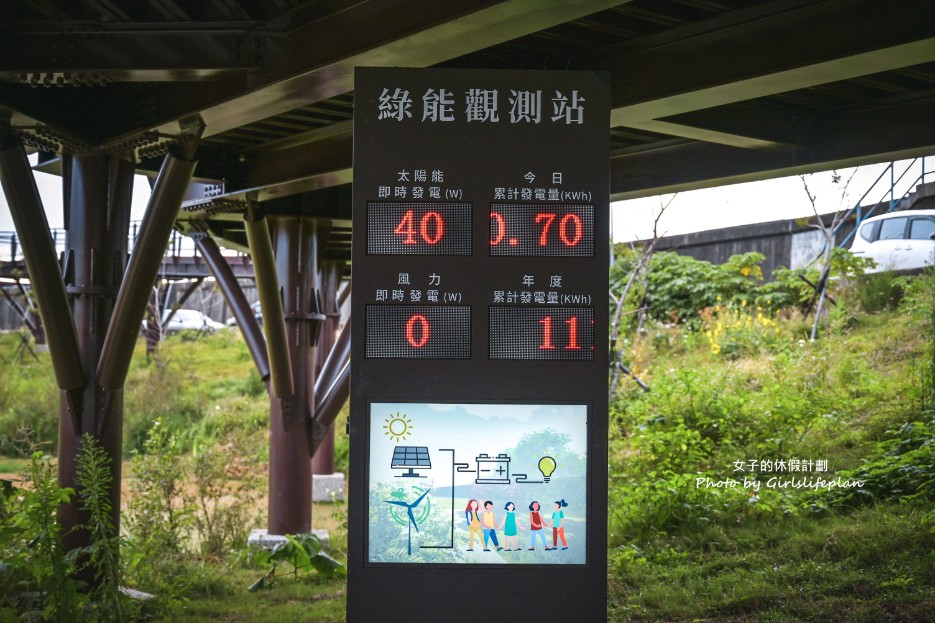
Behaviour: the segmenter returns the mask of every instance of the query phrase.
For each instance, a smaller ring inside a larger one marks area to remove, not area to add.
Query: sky
[[[36,181],[50,227],[55,228],[63,228],[62,191],[62,180],[59,176],[38,172],[34,172]],[[150,188],[147,180],[144,176],[136,175],[134,181],[132,205],[132,220],[141,220],[150,194]],[[14,231],[14,227],[4,193],[0,193],[0,232]],[[37,159],[37,154],[33,154],[28,158],[33,165]]]
[[[800,176],[793,176],[756,182],[744,183],[613,203],[611,207],[612,230],[614,241],[619,242],[651,238],[654,220],[663,205],[669,204],[659,221],[659,235],[674,235],[768,221],[812,216],[814,212]],[[861,204],[868,205],[889,197],[890,173],[886,171],[889,163],[837,170],[840,180],[835,184],[833,171],[809,174],[804,177],[819,213],[829,213],[854,206],[867,193]],[[923,167],[922,159],[897,161],[894,167],[896,182],[894,186],[897,199],[916,186]],[[924,160],[927,181],[935,181],[935,156]],[[884,178],[874,184],[882,172]]]
[[[669,204],[659,222],[659,234],[673,235],[767,221],[812,216],[812,208],[799,176],[744,183],[659,196],[616,202],[611,205],[611,222],[613,237],[617,243],[652,237],[653,219],[664,205]],[[888,163],[839,170],[840,181],[835,184],[832,172],[815,173],[804,176],[820,214],[852,206],[869,190],[863,205],[888,197],[890,178],[889,172],[874,186],[875,181],[886,168]],[[36,172],[37,182],[51,227],[63,227],[61,179],[52,175]],[[909,161],[896,162],[895,177],[907,171],[895,186],[897,198],[913,188],[924,163],[919,159],[913,164]],[[143,176],[137,176],[134,185],[132,220],[141,220],[149,195],[149,185]],[[5,198],[0,192],[0,232],[12,231],[14,227]],[[935,156],[925,160],[926,180],[935,181]]]

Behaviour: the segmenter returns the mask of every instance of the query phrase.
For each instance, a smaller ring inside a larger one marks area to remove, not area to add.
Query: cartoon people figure
[[[470,545],[467,551],[473,551],[475,536],[476,535],[479,543],[481,539],[481,527],[480,516],[478,512],[478,501],[475,499],[470,499],[465,510],[465,515],[470,537]]]
[[[520,551],[517,533],[517,529],[524,529],[522,526],[517,524],[515,513],[515,505],[511,502],[507,502],[504,508],[506,513],[501,525],[505,539],[506,551]],[[511,538],[513,544],[511,549],[510,544]]]
[[[560,537],[562,544],[562,550],[568,549],[563,522],[564,518],[564,514],[561,509],[568,506],[567,502],[563,499],[554,502],[555,510],[551,517],[551,524],[553,531],[553,550],[558,548],[557,543]]]
[[[482,520],[484,539],[484,551],[490,551],[489,546],[491,540],[498,551],[502,551],[503,547],[499,545],[496,533],[496,521],[494,513],[492,501],[487,500],[484,504],[485,511],[482,516]]]
[[[549,550],[545,536],[543,532],[544,521],[540,513],[540,506],[538,501],[534,501],[529,504],[530,516],[530,551],[534,551],[537,536],[541,539],[544,550]]]

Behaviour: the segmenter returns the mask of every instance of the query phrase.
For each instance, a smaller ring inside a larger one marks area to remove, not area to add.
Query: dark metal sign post
[[[391,69],[358,69],[355,89],[354,208],[348,621],[507,621],[538,616],[556,620],[599,621],[606,620],[607,424],[607,291],[609,87],[599,73]]]

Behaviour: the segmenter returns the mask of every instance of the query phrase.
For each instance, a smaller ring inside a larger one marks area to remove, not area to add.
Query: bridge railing
[[[2,231],[0,235],[0,262],[14,262],[23,260],[22,250],[17,233],[13,231]],[[194,257],[197,253],[193,240],[177,231],[173,231],[166,248],[165,257]],[[50,230],[55,248],[60,256],[65,250],[67,230],[60,228],[54,228]],[[131,252],[139,233],[141,221],[133,221],[130,225],[128,239],[128,245]]]
[[[898,162],[892,162],[884,169],[856,203],[847,211],[839,226],[843,226],[853,214],[856,223],[853,229],[837,245],[843,248],[847,248],[863,220],[870,217],[897,209],[921,185],[926,183],[931,176],[935,175],[935,171],[927,170],[925,157],[920,157],[907,162],[901,172],[897,168]],[[878,200],[874,202],[870,197],[879,196]]]

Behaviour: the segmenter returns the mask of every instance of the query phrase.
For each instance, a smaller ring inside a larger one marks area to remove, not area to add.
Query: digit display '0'
[[[465,306],[367,305],[366,310],[366,341],[365,354],[366,358],[437,359],[469,359],[471,355],[471,307]]]

